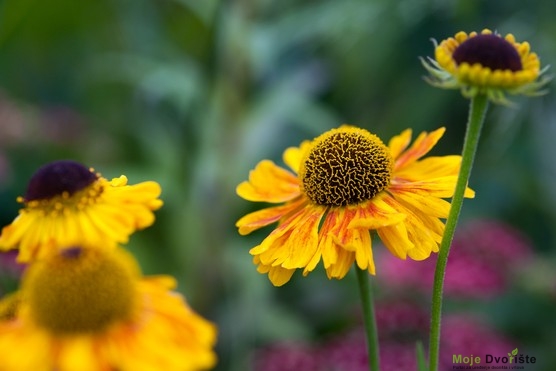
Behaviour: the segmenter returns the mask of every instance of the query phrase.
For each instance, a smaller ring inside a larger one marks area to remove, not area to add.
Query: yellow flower
[[[365,130],[349,126],[344,126],[326,132],[311,142],[306,141],[299,147],[287,148],[282,158],[294,173],[279,167],[269,160],[262,161],[250,172],[249,179],[237,187],[237,194],[246,200],[285,204],[250,213],[236,222],[240,234],[244,235],[275,222],[280,223],[260,244],[250,250],[260,273],[267,273],[272,284],[280,286],[288,282],[296,269],[303,268],[304,276],[314,270],[321,258],[329,278],[343,278],[355,261],[358,267],[375,275],[370,232],[374,229],[388,249],[399,258],[424,259],[437,250],[445,227],[440,218],[447,218],[450,203],[442,199],[453,195],[462,156],[420,158],[430,151],[444,133],[444,127],[428,134],[421,133],[410,148],[411,129],[392,139],[387,147],[379,138]],[[465,196],[473,197],[473,191],[468,189]]]
[[[158,198],[161,192],[159,184],[152,181],[145,182],[134,185],[127,185],[127,178],[123,175],[110,181],[77,162],[69,161],[56,161],[43,166],[37,170],[30,180],[25,195],[17,200],[25,205],[11,224],[3,228],[0,238],[0,250],[19,249],[18,262],[27,262],[40,258],[47,253],[46,247],[68,246],[82,242],[100,246],[114,246],[118,243],[126,243],[129,237],[135,230],[146,228],[154,223],[154,211],[161,207],[163,202]]]
[[[517,43],[513,34],[508,34],[504,37],[485,28],[480,34],[476,32],[467,33],[459,32],[453,37],[444,40],[439,44],[435,42],[435,59],[422,60],[424,67],[431,73],[427,80],[433,85],[444,88],[461,89],[464,96],[468,98],[480,94],[486,94],[490,100],[496,103],[509,104],[505,94],[541,95],[546,92],[539,90],[551,79],[547,77],[537,79],[546,71],[540,69],[540,62],[536,53],[532,53],[528,42]]]
[[[134,258],[122,249],[106,249],[84,246],[56,249],[42,260],[32,264],[24,276],[16,308],[0,319],[0,371],[143,371],[161,370],[170,371],[204,370],[214,366],[216,359],[213,349],[216,338],[216,327],[191,310],[179,294],[170,290],[176,286],[173,277],[163,276],[142,279]]]

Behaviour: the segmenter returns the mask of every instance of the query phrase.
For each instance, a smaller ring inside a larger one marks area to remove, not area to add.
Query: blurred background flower
[[[509,283],[520,277],[519,272],[529,266],[533,257],[532,247],[522,234],[517,230],[503,223],[493,220],[475,220],[460,227],[453,241],[445,279],[444,292],[446,296],[464,298],[489,299],[502,293],[508,289]],[[412,288],[420,291],[424,294],[431,293],[435,271],[436,257],[420,262],[405,261],[393,258],[387,254],[381,254],[379,265],[383,268],[377,279],[385,284],[403,291]]]
[[[343,123],[355,124],[387,139],[411,126],[415,133],[446,126],[446,133],[432,155],[456,154],[461,149],[468,102],[458,92],[435,89],[421,80],[425,72],[417,58],[434,53],[430,38],[441,40],[459,31],[488,28],[529,41],[543,65],[554,64],[556,30],[549,0],[492,2],[455,0],[451,1],[283,0],[155,0],[100,0],[93,2],[19,0],[0,4],[0,225],[8,225],[17,214],[16,197],[23,194],[29,177],[41,164],[65,158],[89,164],[109,179],[126,173],[131,184],[154,179],[162,185],[164,205],[158,212],[155,225],[132,236],[128,247],[136,254],[146,274],[175,275],[192,308],[219,325],[218,370],[243,371],[251,368],[255,349],[287,340],[303,344],[321,344],[356,327],[359,302],[352,273],[340,282],[328,280],[324,272],[301,279],[296,273],[288,286],[277,289],[255,271],[248,250],[270,232],[264,229],[245,238],[238,235],[233,223],[240,217],[260,207],[243,202],[233,191],[262,157],[279,163],[282,150]],[[554,227],[556,220],[556,105],[553,93],[536,99],[515,98],[516,110],[493,106],[488,115],[470,185],[478,195],[464,204],[462,221],[490,219],[516,229],[528,241],[523,263],[507,256],[504,249],[492,254],[472,245],[461,263],[452,258],[448,264],[466,278],[445,304],[446,314],[476,315],[522,350],[538,355],[538,370],[552,370],[556,362],[556,324],[552,317],[556,306],[556,235]],[[400,288],[376,282],[380,293],[377,304],[423,295],[421,291],[402,294]],[[474,279],[489,280],[483,291],[470,293],[469,288],[480,285]],[[377,262],[377,277],[390,268]],[[512,264],[501,275],[498,264]]]

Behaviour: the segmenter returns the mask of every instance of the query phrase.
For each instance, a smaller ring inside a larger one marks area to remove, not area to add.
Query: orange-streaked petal
[[[239,219],[236,223],[236,227],[238,227],[240,235],[246,235],[256,230],[278,221],[287,214],[296,210],[304,204],[307,200],[301,199],[284,205],[264,209],[250,213]]]
[[[297,228],[293,230],[284,248],[288,250],[288,253],[285,259],[279,264],[284,268],[290,269],[297,268],[303,268],[307,266],[317,251],[318,243],[318,227],[324,214],[324,211],[322,207],[310,208],[306,216],[300,223]],[[276,264],[282,259],[277,259]]]
[[[405,151],[396,159],[394,167],[395,172],[410,164],[419,159],[426,154],[435,146],[438,141],[443,135],[445,131],[444,126],[430,133],[422,132],[416,139],[411,147]]]
[[[339,251],[338,257],[335,263],[326,268],[327,275],[329,279],[335,278],[336,279],[342,279],[349,271],[353,265],[355,260],[355,253],[353,252],[341,249]]]
[[[407,256],[407,251],[408,251],[414,248],[413,243],[409,240],[407,230],[404,223],[402,222],[400,223],[378,229],[377,228],[377,233],[384,244],[393,255],[401,259],[405,260]]]
[[[359,235],[356,233],[354,233],[354,229],[349,229],[348,226],[350,223],[356,216],[358,212],[357,208],[349,207],[344,207],[336,211],[338,215],[337,218],[337,222],[329,233],[333,238],[334,242],[341,247],[349,251],[354,251],[359,245],[360,241],[354,240]]]
[[[360,207],[345,207],[328,213],[327,218],[322,226],[321,241],[319,250],[321,250],[325,267],[330,278],[343,278],[348,272],[355,259],[358,265],[362,269],[367,269],[374,275],[374,263],[372,257],[370,233],[366,228],[350,228],[348,227],[352,222],[360,213]]]
[[[410,181],[415,181],[425,179],[439,178],[441,177],[453,175],[458,175],[461,163],[461,156],[457,155],[449,155],[451,156],[433,157],[429,157],[412,163],[402,169],[395,172],[394,179],[398,178]]]
[[[275,229],[260,245],[253,248],[249,251],[253,255],[260,255],[261,263],[265,265],[280,266],[287,269],[304,268],[313,257],[316,252],[318,244],[318,227],[320,220],[324,214],[325,208],[321,206],[312,205],[306,207],[292,215]]]
[[[286,202],[292,200],[300,195],[299,182],[297,176],[286,170],[274,164],[272,161],[264,160],[257,165],[254,170],[250,171],[249,177],[249,181],[245,181],[238,185],[236,191],[239,196],[250,201],[260,201],[274,203]]]
[[[338,250],[340,247],[335,243],[333,234],[332,232],[339,220],[339,209],[331,209],[327,214],[319,232],[319,243],[317,251],[322,256],[324,267],[327,268],[338,261]],[[309,267],[313,269],[318,261],[315,254],[314,259],[310,262]]]
[[[348,228],[363,228],[373,230],[384,227],[385,226],[397,224],[405,219],[405,215],[389,205],[383,200],[387,197],[391,197],[384,193],[382,193],[374,198],[374,199],[367,202],[368,203],[358,208],[356,217],[352,220],[348,226]]]
[[[374,275],[376,274],[374,262],[373,257],[372,246],[372,242],[370,234],[367,230],[356,229],[355,231],[360,235],[354,240],[359,241],[360,246],[357,247],[355,251],[355,256],[356,262],[358,267],[363,270],[367,270],[370,274]]]
[[[428,214],[429,211],[426,207],[425,209],[417,208],[410,204],[401,203],[396,199],[390,198],[386,201],[393,207],[406,215],[406,218],[403,223],[406,229],[408,238],[413,246],[406,252],[413,260],[422,260],[430,256],[431,252],[436,252],[444,230],[444,226],[436,216],[432,216]]]
[[[399,183],[391,184],[388,190],[389,192],[394,194],[400,190],[412,193],[421,194],[433,197],[444,198],[450,198],[453,196],[457,179],[457,176],[445,176],[445,177],[430,179],[419,181]],[[468,187],[463,195],[467,198],[472,198],[475,196],[475,192]]]
[[[421,210],[428,215],[440,218],[447,218],[451,205],[449,202],[441,198],[436,197],[399,189],[392,193],[394,197],[397,201],[407,205],[410,205],[417,210]]]

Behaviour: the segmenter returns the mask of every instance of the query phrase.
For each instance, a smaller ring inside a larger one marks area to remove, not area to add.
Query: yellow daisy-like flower
[[[94,246],[114,246],[119,243],[126,243],[130,235],[136,230],[145,228],[153,224],[155,219],[153,211],[161,207],[163,203],[159,198],[161,189],[158,183],[151,181],[144,182],[134,185],[127,185],[127,178],[123,175],[110,181],[79,163],[72,161],[56,161],[39,168],[29,181],[27,190],[24,196],[17,199],[25,205],[11,224],[3,228],[0,238],[0,250],[19,249],[18,262],[28,262],[40,258],[48,252],[45,247],[70,246],[76,243],[84,242]]]
[[[444,40],[439,44],[435,43],[435,59],[422,60],[424,67],[431,73],[427,80],[433,85],[445,88],[461,89],[464,96],[469,98],[479,94],[486,94],[490,100],[496,103],[508,104],[506,93],[513,94],[538,95],[546,93],[540,89],[551,79],[547,77],[539,78],[545,71],[540,68],[540,61],[536,53],[531,52],[529,42],[516,42],[514,35],[508,34],[504,37],[485,28],[481,33],[473,32],[469,33],[459,32],[453,37]]]
[[[437,252],[444,228],[441,218],[447,217],[451,203],[442,199],[453,195],[462,156],[452,156],[421,158],[431,150],[444,133],[444,127],[428,134],[422,132],[410,147],[411,129],[391,139],[388,147],[376,136],[363,129],[346,126],[326,132],[311,142],[306,141],[299,147],[288,148],[284,153],[284,161],[294,173],[280,167],[268,160],[261,161],[250,174],[249,179],[237,187],[237,194],[246,200],[285,204],[250,213],[236,222],[240,234],[244,235],[275,222],[279,222],[277,228],[257,246],[250,250],[260,273],[267,273],[270,280],[276,287],[287,283],[296,269],[303,268],[304,276],[314,270],[321,258],[329,278],[343,278],[355,261],[358,267],[375,275],[375,267],[372,254],[370,230],[374,230],[392,253],[402,259],[409,257],[416,260],[426,259],[433,252]],[[473,197],[474,193],[468,188],[465,197]]]
[[[212,349],[216,339],[216,327],[192,311],[178,293],[171,291],[175,286],[173,277],[163,276],[142,279],[134,258],[122,249],[102,249],[95,247],[78,246],[64,249],[57,249],[43,260],[33,263],[24,276],[21,290],[18,295],[17,309],[0,319],[0,371],[150,371],[154,370],[177,371],[204,370],[215,366],[216,357]]]

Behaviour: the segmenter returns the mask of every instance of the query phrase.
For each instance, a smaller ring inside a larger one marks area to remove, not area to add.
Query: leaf
[[[518,348],[515,348],[512,352],[511,354],[514,356],[516,356],[518,353]]]
[[[416,344],[416,351],[417,361],[418,371],[427,371],[428,369],[427,364],[424,353],[424,349],[422,344],[419,340]]]

